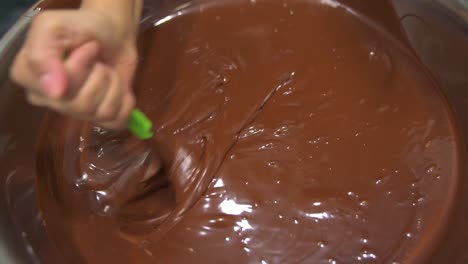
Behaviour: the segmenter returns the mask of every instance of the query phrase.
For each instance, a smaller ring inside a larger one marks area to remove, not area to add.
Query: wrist
[[[123,38],[127,38],[131,40],[135,40],[137,33],[143,4],[143,0],[82,0],[81,8],[79,9],[95,12],[110,19],[116,30]]]

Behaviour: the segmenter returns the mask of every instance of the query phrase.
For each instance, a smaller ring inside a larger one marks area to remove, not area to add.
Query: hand
[[[135,102],[131,87],[137,62],[137,54],[135,46],[136,31],[135,16],[126,16],[132,19],[122,19],[117,16],[89,8],[82,8],[78,10],[48,11],[42,13],[33,21],[24,45],[18,54],[11,69],[11,76],[13,80],[25,88],[28,100],[35,105],[48,107],[56,111],[79,119],[91,121],[98,125],[108,129],[120,129],[125,127]]]

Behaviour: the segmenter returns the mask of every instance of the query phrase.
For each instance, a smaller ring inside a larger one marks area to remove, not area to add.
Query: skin
[[[100,126],[109,129],[121,129],[125,128],[131,112],[135,105],[135,99],[131,87],[137,62],[136,39],[137,27],[142,7],[142,0],[82,0],[81,7],[75,10],[68,10],[46,11],[39,14],[33,21],[25,42],[17,56],[10,70],[11,79],[24,88],[29,102],[34,105],[47,107],[58,112],[78,119],[91,121]]]

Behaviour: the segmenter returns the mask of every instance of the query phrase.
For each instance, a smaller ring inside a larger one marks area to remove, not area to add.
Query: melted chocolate
[[[149,141],[138,141],[126,133],[110,132],[50,113],[43,120],[37,151],[37,185],[42,216],[36,211],[26,211],[34,217],[33,225],[9,206],[16,223],[34,233],[43,223],[49,236],[67,263],[181,263],[185,262],[232,263],[390,263],[425,262],[436,252],[452,212],[459,176],[460,144],[450,110],[436,83],[410,51],[405,48],[404,39],[385,4],[348,7],[332,1],[230,1],[205,1],[159,20],[156,27],[144,33],[140,39],[141,65],[135,85],[139,107],[156,123],[156,137]],[[30,189],[26,201],[32,200],[32,156],[18,155],[25,158],[26,171],[13,171],[6,187],[10,194]],[[45,263],[51,263],[55,253],[45,246],[35,248]],[[20,115],[30,116],[23,101],[15,98]],[[32,123],[30,129],[13,125],[11,131],[36,132]],[[20,142],[19,152],[31,148],[32,142]],[[38,245],[45,239],[41,230],[33,242]],[[7,138],[0,147],[12,148],[13,141]],[[375,14],[366,18],[360,14],[370,8]],[[19,164],[13,153],[5,158],[11,160]],[[378,18],[384,22],[378,25],[370,20]],[[25,202],[17,197],[13,201]],[[359,1],[342,1],[347,4]]]
[[[454,199],[452,190],[458,176],[457,142],[447,106],[436,85],[409,52],[396,41],[345,6],[330,2],[291,1],[287,3],[260,1],[234,1],[216,5],[203,5],[169,16],[170,20],[145,33],[141,40],[142,65],[136,87],[139,106],[157,125],[155,140],[140,142],[123,133],[117,134],[50,115],[44,125],[38,153],[40,202],[51,238],[68,259],[78,262],[103,263],[231,262],[235,263],[258,262],[274,263],[375,261],[400,262],[425,257],[421,252],[434,246],[449,210],[446,202]]]

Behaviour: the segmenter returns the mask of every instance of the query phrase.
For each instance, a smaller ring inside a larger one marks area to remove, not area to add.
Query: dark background
[[[31,0],[0,0],[0,37],[3,35],[19,16],[29,7],[33,5],[37,1]]]

